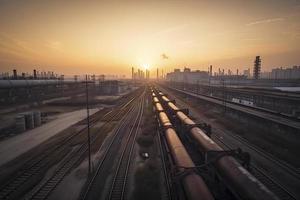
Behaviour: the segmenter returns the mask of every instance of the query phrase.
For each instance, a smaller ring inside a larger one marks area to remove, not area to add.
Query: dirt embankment
[[[160,181],[161,183],[160,162],[159,153],[156,141],[157,133],[156,131],[157,127],[155,121],[154,115],[152,109],[151,99],[149,95],[146,105],[142,126],[142,130],[140,134],[137,139],[139,160],[136,168],[134,174],[134,187],[132,195],[132,199],[138,200],[141,199],[146,200],[161,199],[161,194]]]

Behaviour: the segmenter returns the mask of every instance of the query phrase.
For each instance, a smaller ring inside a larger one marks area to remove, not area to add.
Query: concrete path
[[[81,120],[86,118],[86,109],[81,109],[83,110],[79,110],[58,115],[56,119],[36,128],[25,132],[0,142],[0,166],[10,161],[20,155],[35,147],[68,127],[80,121]],[[90,116],[96,112],[100,109],[90,109]]]

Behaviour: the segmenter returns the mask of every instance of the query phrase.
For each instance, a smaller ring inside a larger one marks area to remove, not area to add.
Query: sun
[[[145,70],[149,70],[150,68],[149,64],[143,63],[145,64],[142,64],[143,69]]]

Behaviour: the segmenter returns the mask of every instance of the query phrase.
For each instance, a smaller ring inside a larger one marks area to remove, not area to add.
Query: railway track
[[[281,184],[277,181],[275,180],[262,169],[258,166],[254,165],[256,164],[251,163],[251,173],[260,181],[265,185],[281,199],[284,200],[296,200],[297,198],[290,192],[289,192],[287,188],[286,188]],[[234,149],[229,145],[224,142],[218,137],[214,137],[215,141],[216,142],[225,149],[229,150]]]
[[[292,175],[300,179],[300,168],[293,167],[293,166],[288,163],[281,160],[276,159],[273,155],[260,149],[259,148],[249,144],[249,142],[245,139],[237,135],[229,134],[226,135],[229,135],[236,140],[240,141],[242,143],[253,150],[254,151],[258,152],[261,155],[274,163],[275,163],[280,167],[284,169],[290,173]],[[211,97],[212,98],[217,99],[221,100],[220,99],[215,97]],[[228,103],[236,104],[238,103],[230,102]],[[240,106],[248,107],[250,106],[242,105]],[[204,95],[202,96],[206,96],[208,95]],[[264,110],[266,109],[261,109]],[[210,97],[209,95],[208,97]],[[254,107],[253,109],[255,109]],[[259,107],[258,109],[260,109]]]
[[[268,171],[252,163],[252,167],[253,171],[251,171],[253,174],[255,176],[263,183],[282,199],[298,199],[297,196],[294,191],[287,189],[287,186],[283,184],[279,181],[274,179],[275,175]],[[266,160],[270,161],[276,168],[280,168],[289,173],[287,174],[299,178],[299,169],[296,168],[283,161],[277,159],[269,153],[265,152],[259,148],[250,144],[247,140],[238,136],[222,131],[227,136],[228,136],[232,137],[233,141],[237,141],[241,143],[241,146],[245,146],[252,150],[256,153],[258,154]],[[231,145],[227,144],[222,141],[222,135],[224,134],[219,134],[215,133],[212,135],[216,142],[225,149],[232,149],[236,148],[235,145]],[[220,137],[216,137],[217,134]]]
[[[226,102],[227,107],[231,106],[233,109],[241,111],[252,115],[253,113],[251,112],[256,111],[262,113],[266,115],[271,116],[272,119],[277,121],[280,122],[279,119],[280,119],[286,123],[283,124],[299,129],[300,127],[299,122],[300,120],[294,117],[289,116],[278,112],[263,108],[259,107],[245,105],[240,103],[236,103],[228,100],[223,100],[222,98],[201,94],[197,93],[193,91],[188,91],[170,87],[167,86],[168,89],[174,90],[178,92],[186,94],[197,98],[201,98],[207,101],[217,104],[222,105]]]
[[[117,169],[114,176],[109,196],[109,198],[107,199],[114,200],[126,199],[126,188],[127,180],[129,169],[131,163],[133,151],[135,145],[135,141],[138,133],[141,122],[144,109],[144,99],[143,96],[139,106],[139,112],[137,117],[135,120],[134,124],[131,129],[127,138],[126,143],[118,162]]]
[[[47,199],[50,194],[57,186],[70,171],[73,168],[82,160],[86,157],[86,154],[88,150],[88,146],[86,142],[78,148],[63,160],[52,176],[45,181],[40,184],[32,191],[27,195],[26,195],[25,199]],[[104,126],[107,125],[117,117],[118,118],[123,111],[132,102],[136,98],[132,98],[128,103],[121,107],[120,111],[116,113],[111,116],[110,120],[107,121]],[[91,138],[91,146],[93,145],[98,138],[100,134],[97,134],[97,135]],[[129,111],[132,110],[130,106]]]
[[[229,133],[225,135],[227,135],[243,144],[243,146],[247,146],[250,149],[256,152],[263,157],[268,160],[275,164],[279,167],[283,169],[287,172],[293,176],[298,178],[299,180],[300,178],[300,169],[298,168],[296,168],[285,162],[286,161],[276,159],[274,156],[269,153],[262,150],[258,147],[255,146],[251,144],[245,139],[237,135],[231,134]]]
[[[50,162],[52,156],[64,151],[66,147],[66,144],[69,144],[72,140],[78,136],[86,130],[86,128],[82,128],[77,132],[75,134],[71,135],[58,143],[54,148],[51,148],[42,154],[27,161],[24,166],[22,172],[2,186],[0,192],[0,199],[9,199],[12,194],[18,190],[20,186],[32,177],[40,173],[44,168],[45,167],[51,163],[51,160]],[[95,122],[91,122],[92,124]]]
[[[114,132],[113,136],[106,147],[104,147],[104,152],[102,155],[101,159],[95,172],[89,181],[86,187],[81,196],[82,200],[99,198],[104,192],[102,188],[105,181],[103,180],[105,176],[104,174],[107,173],[106,168],[111,168],[111,163],[117,158],[116,154],[120,148],[124,148],[122,150],[121,157],[117,159],[119,159],[109,192],[108,197],[110,199],[120,199],[124,197],[125,193],[125,189],[128,172],[131,158],[134,146],[135,139],[143,112],[143,101],[139,101],[139,105],[135,107],[131,110],[131,114],[127,116],[117,128]],[[134,122],[131,126],[130,131],[122,134],[130,122]],[[124,137],[127,137],[125,144],[126,145],[122,147],[121,141],[124,141]],[[133,129],[136,128],[136,130]]]
[[[286,162],[285,161],[276,159],[274,156],[269,153],[264,151],[257,147],[250,144],[249,143],[247,140],[237,135],[236,135],[229,133],[225,135],[227,135],[238,141],[249,148],[250,149],[256,152],[263,157],[268,160],[272,161],[272,163],[274,163],[279,167],[283,169],[287,172],[293,176],[298,178],[299,180],[300,178],[300,168],[297,168]],[[248,107],[247,105],[246,107]]]
[[[161,139],[161,136],[159,131],[157,131],[157,142],[159,149],[159,151],[162,163],[162,170],[164,177],[166,189],[166,191],[163,191],[163,193],[161,199],[164,200],[171,200],[172,198],[171,185],[169,177],[167,170],[166,162],[167,162],[166,158],[164,154],[165,150],[163,149],[163,145],[165,145]]]
[[[82,134],[86,130],[86,126],[78,131],[71,135],[58,142],[53,148],[49,148],[43,153],[26,161],[23,168],[22,166],[22,171],[1,186],[0,193],[0,199],[19,199],[20,192],[18,193],[21,188],[25,186],[27,181],[45,171],[45,168],[51,164],[51,160],[53,157],[58,155],[62,152],[66,150],[68,144],[69,144],[76,138]],[[92,117],[91,122],[91,127],[99,120],[103,118],[108,117],[108,121],[112,121],[114,114],[112,110],[103,116],[99,118],[95,117]],[[54,187],[59,183],[59,178],[57,177],[62,175],[57,175],[53,180],[51,186],[48,186],[49,188]],[[122,104],[120,107],[121,110],[128,106],[134,99],[133,98],[127,102]],[[69,165],[65,165],[60,172],[61,173],[65,172]],[[117,113],[115,115],[116,116],[119,114]]]

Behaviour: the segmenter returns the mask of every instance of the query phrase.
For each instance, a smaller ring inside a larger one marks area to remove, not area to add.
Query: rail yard
[[[0,200],[300,200],[300,0],[254,0],[250,1],[238,0],[214,1],[193,0],[185,1],[176,0],[168,1],[154,0],[148,1],[132,0],[126,1],[8,0],[0,1]]]
[[[280,154],[275,150],[277,143],[271,144],[276,139],[282,138],[277,134],[284,134],[288,137],[297,138],[299,133],[299,123],[297,119],[261,108],[248,106],[236,103],[226,102],[226,106],[219,98],[200,94],[192,90],[176,88],[165,83],[147,83],[139,82],[135,89],[123,94],[106,106],[102,103],[93,105],[87,118],[78,118],[78,122],[67,124],[53,133],[45,131],[59,125],[55,121],[45,122],[40,127],[18,135],[2,139],[2,163],[0,169],[0,199],[186,199],[190,200],[203,199],[298,199],[300,195],[297,189],[300,183],[299,164],[295,158],[297,154],[289,139],[280,142],[284,145],[290,145],[286,152]],[[247,118],[247,124],[254,124],[258,120],[265,120],[273,126],[282,127],[280,131],[272,131],[266,132],[264,128],[251,131],[244,123]],[[5,145],[15,147],[10,150],[18,152],[5,159]],[[27,142],[42,132],[46,135],[41,139],[36,139],[33,144]],[[274,140],[267,142],[268,138],[257,133],[273,134]],[[63,104],[59,98],[48,106],[55,106]],[[27,143],[27,147],[14,149]],[[234,126],[225,123],[230,119]],[[263,147],[270,144],[271,150]],[[64,105],[69,103],[74,106],[73,102],[67,101]],[[92,90],[91,99],[95,95]],[[61,121],[64,117],[56,119]],[[283,127],[289,127],[289,131]],[[234,117],[239,114],[239,118]],[[29,133],[33,131],[38,133]]]

